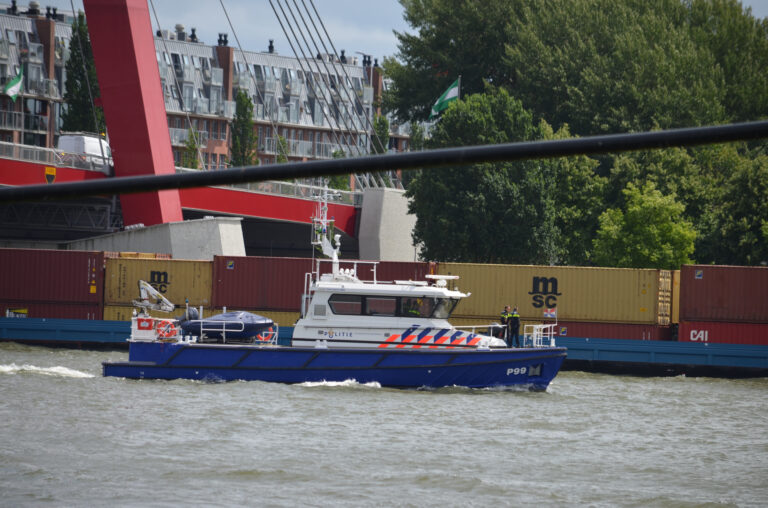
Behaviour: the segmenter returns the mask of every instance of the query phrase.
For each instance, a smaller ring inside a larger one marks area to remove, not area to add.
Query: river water
[[[646,378],[562,372],[545,392],[451,388],[429,391],[387,389],[354,383],[287,385],[253,382],[136,381],[101,377],[101,361],[128,359],[125,351],[80,351],[2,343],[0,355],[0,506],[506,506],[766,506],[768,502],[768,379]]]

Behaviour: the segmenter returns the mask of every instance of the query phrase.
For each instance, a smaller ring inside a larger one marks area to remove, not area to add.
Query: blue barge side
[[[600,339],[573,337],[556,337],[557,345],[568,349],[568,354],[562,370],[577,370],[615,374],[652,375],[672,376],[677,375],[725,377],[768,377],[768,346],[710,343],[629,340],[625,339]],[[130,322],[57,319],[11,318],[0,318],[0,341],[13,341],[36,345],[112,349],[127,349],[130,332]],[[280,327],[279,344],[289,346],[293,327]]]

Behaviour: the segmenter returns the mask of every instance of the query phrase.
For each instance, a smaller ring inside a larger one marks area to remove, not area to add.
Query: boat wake
[[[9,365],[0,365],[0,374],[7,374],[11,375],[20,374],[38,374],[57,377],[82,378],[91,378],[96,377],[91,374],[61,366],[49,367],[39,367],[27,364],[19,366],[13,363]]]
[[[299,386],[312,387],[335,387],[368,388],[381,388],[380,383],[376,382],[360,383],[351,378],[344,381],[331,381],[309,382],[300,383]]]

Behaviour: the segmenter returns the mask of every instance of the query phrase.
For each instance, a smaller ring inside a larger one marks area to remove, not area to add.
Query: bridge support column
[[[105,116],[108,127],[116,177],[128,176],[172,174],[175,170],[163,94],[161,88],[153,35],[147,0],[84,0],[84,4]],[[120,196],[125,225],[142,223],[146,226],[183,220],[179,193],[176,189]]]

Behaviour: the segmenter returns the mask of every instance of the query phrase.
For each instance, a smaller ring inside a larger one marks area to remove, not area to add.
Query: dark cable
[[[101,180],[24,186],[0,189],[0,202],[70,198],[79,198],[90,195],[145,192],[177,188],[187,188],[279,179],[302,178],[344,174],[352,172],[384,171],[396,168],[407,169],[463,165],[488,162],[509,161],[595,154],[718,143],[768,138],[768,120],[735,124],[634,133],[618,134],[556,140],[536,141],[480,146],[462,147],[351,158],[252,166],[218,171],[111,178]]]

